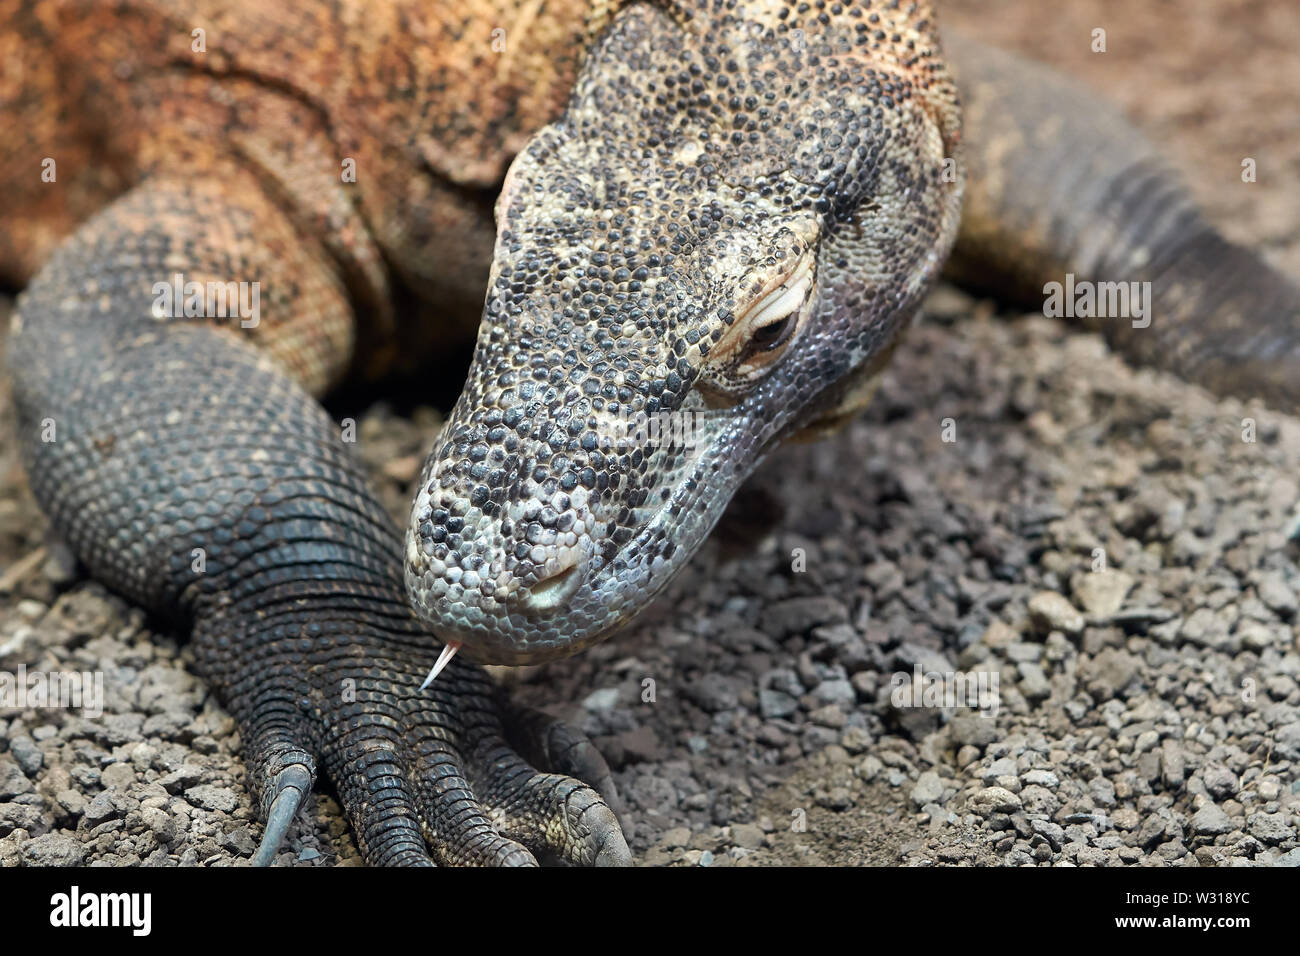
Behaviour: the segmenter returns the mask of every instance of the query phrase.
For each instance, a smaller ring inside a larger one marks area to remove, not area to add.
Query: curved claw
[[[288,766],[276,776],[275,795],[268,812],[263,836],[251,864],[256,867],[269,866],[279,848],[305,797],[312,785],[311,775],[307,768],[299,764]]]
[[[623,833],[612,810],[606,807],[606,812],[610,813],[610,821],[602,821],[602,828],[604,839],[593,860],[592,865],[602,867],[629,867],[633,865],[633,858]]]

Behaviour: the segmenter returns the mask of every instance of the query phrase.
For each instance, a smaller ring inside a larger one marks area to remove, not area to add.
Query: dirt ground
[[[896,357],[874,406],[837,438],[781,450],[749,484],[677,585],[633,628],[578,658],[504,675],[519,698],[567,717],[593,737],[614,767],[624,826],[639,863],[683,865],[858,864],[951,865],[1300,865],[1300,483],[1300,420],[1126,367],[1097,339],[1041,317],[1011,316],[943,285]],[[184,643],[149,631],[142,613],[52,561],[32,562],[46,525],[25,487],[12,442],[9,390],[0,391],[0,583],[0,669],[104,670],[108,709],[98,720],[52,711],[0,710],[0,864],[246,864],[259,836],[233,723],[192,672]],[[1300,276],[1300,6],[1292,3],[957,0],[939,7],[945,23],[1056,65],[1117,101],[1170,155],[1223,230]],[[400,414],[379,403],[364,410],[359,446],[395,516],[404,516],[409,485],[440,418],[431,407]],[[898,707],[891,679],[918,671],[996,674],[1001,704],[993,716],[966,707]],[[280,862],[354,866],[360,860],[336,801],[325,791],[310,802]],[[1258,182],[1241,183],[1242,158],[1257,160]],[[1107,53],[1090,52],[1091,30],[1107,30]],[[940,422],[954,419],[957,441],[943,442]],[[1243,419],[1254,419],[1257,441],[1243,441]]]

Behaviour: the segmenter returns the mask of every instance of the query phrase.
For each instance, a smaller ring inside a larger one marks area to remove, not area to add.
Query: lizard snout
[[[405,573],[410,606],[440,640],[461,645],[466,655],[487,663],[524,664],[574,653],[606,634],[611,622],[595,587],[603,563],[598,543],[608,537],[609,518],[583,487],[551,490],[548,483],[525,483],[517,496],[495,503],[474,498],[474,486],[458,481],[454,462],[447,473],[434,462],[416,498],[408,531]]]

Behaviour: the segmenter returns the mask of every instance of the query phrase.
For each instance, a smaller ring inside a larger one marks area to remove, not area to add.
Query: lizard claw
[[[262,683],[262,704],[240,714],[244,736],[249,742],[247,758],[251,788],[265,821],[264,833],[252,860],[252,866],[262,867],[270,865],[285,839],[307,794],[311,792],[316,777],[316,761],[305,745],[310,738],[306,727],[285,715],[294,713],[287,703],[294,691],[291,683],[273,678]]]
[[[278,790],[266,815],[266,825],[262,839],[252,859],[252,865],[256,867],[269,866],[285,837],[288,829],[312,784],[311,776],[302,765],[293,765],[278,775],[285,780],[277,784]]]

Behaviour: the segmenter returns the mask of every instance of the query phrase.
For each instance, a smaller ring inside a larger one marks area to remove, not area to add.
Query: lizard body
[[[32,170],[0,215],[0,275],[26,287],[13,322],[9,352],[28,473],[52,524],[98,579],[193,633],[198,662],[242,726],[252,783],[269,823],[257,861],[270,859],[321,763],[334,782],[370,862],[530,863],[538,853],[579,862],[627,862],[627,846],[604,799],[609,774],[590,745],[558,723],[511,709],[476,665],[459,659],[427,690],[419,686],[441,637],[486,662],[522,663],[574,653],[632,618],[671,579],[713,526],[732,493],[776,442],[853,413],[950,253],[962,274],[1022,297],[1063,273],[1152,281],[1157,297],[1153,334],[1106,325],[1115,346],[1211,386],[1296,407],[1296,285],[1217,236],[1137,134],[1052,76],[954,37],[941,42],[928,3],[543,3],[239,3],[0,0],[0,100],[16,135],[0,145],[4,168]],[[475,333],[478,341],[465,389],[421,474],[405,539],[392,529],[318,398],[352,375],[381,376]],[[265,318],[253,325],[158,312],[154,285],[177,273],[200,282],[258,281]],[[690,443],[624,441],[629,420],[674,415],[699,429]],[[437,309],[437,321],[412,321],[409,302]],[[39,178],[44,158],[56,158],[57,180]]]

